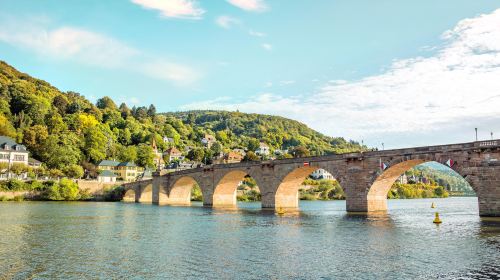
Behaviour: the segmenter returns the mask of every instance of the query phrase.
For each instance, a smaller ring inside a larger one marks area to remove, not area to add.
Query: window
[[[0,159],[9,159],[9,154],[0,154]]]
[[[25,157],[24,155],[14,155],[14,161],[24,161]]]

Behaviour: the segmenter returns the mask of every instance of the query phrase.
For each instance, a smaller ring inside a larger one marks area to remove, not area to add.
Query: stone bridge
[[[156,173],[152,179],[125,184],[126,193],[123,201],[148,202],[156,204],[189,205],[191,189],[196,182],[200,186],[203,196],[203,204],[207,206],[236,206],[236,186],[249,174],[256,182],[261,192],[263,208],[298,208],[298,190],[303,181],[313,172],[318,169],[323,169],[331,173],[339,182],[345,193],[348,212],[366,212],[387,210],[387,195],[393,183],[407,170],[419,164],[432,161],[444,164],[449,161],[451,168],[467,180],[477,194],[480,216],[500,216],[500,140],[487,141],[389,150],[352,153],[257,162],[246,162],[205,166],[205,167],[164,174]]]

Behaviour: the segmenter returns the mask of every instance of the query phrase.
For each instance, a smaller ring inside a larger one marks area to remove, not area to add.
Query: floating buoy
[[[279,207],[276,211],[276,212],[278,215],[282,215],[285,214],[285,210],[281,207]]]
[[[431,208],[435,208],[435,203],[433,202],[432,201]]]
[[[433,223],[438,224],[442,223],[442,222],[439,217],[439,213],[437,211],[435,214],[435,220],[434,218]]]

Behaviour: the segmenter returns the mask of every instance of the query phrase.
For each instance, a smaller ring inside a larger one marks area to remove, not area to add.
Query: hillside
[[[108,97],[103,97],[94,104],[78,93],[74,92],[62,92],[48,83],[20,72],[4,62],[0,62],[0,135],[10,136],[27,146],[32,156],[44,162],[48,168],[62,170],[70,166],[81,165],[89,169],[95,164],[104,159],[114,159],[122,161],[135,161],[138,165],[153,167],[154,163],[151,147],[153,140],[161,151],[173,146],[184,152],[187,147],[198,151],[191,159],[209,158],[218,152],[238,148],[256,149],[261,141],[267,142],[271,149],[295,150],[301,155],[316,155],[364,150],[358,143],[339,138],[329,137],[315,131],[297,121],[275,116],[222,111],[195,111],[157,114],[155,106],[130,108],[126,103],[118,105]],[[214,135],[220,144],[211,149],[203,148],[201,140],[206,134]],[[173,143],[163,142],[164,136],[173,139]]]

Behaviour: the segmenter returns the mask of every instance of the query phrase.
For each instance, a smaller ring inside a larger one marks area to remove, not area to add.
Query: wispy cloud
[[[284,86],[289,85],[295,84],[296,81],[294,80],[282,80],[284,81],[280,81],[280,85]]]
[[[104,34],[94,32],[81,28],[66,26],[51,28],[37,22],[20,22],[16,20],[0,21],[0,41],[41,55],[46,58],[71,61],[82,64],[111,69],[128,69],[153,78],[169,81],[179,85],[189,84],[201,76],[189,66],[170,61],[166,58],[145,53],[119,40]]]
[[[252,30],[249,30],[249,35],[256,37],[265,37],[268,35],[265,33]]]
[[[237,25],[241,23],[239,19],[229,16],[224,15],[217,17],[215,21],[217,25],[221,27],[226,29],[230,29],[232,26]]]
[[[273,47],[271,44],[267,43],[263,43],[262,42],[261,47],[268,51],[270,51],[274,48]]]
[[[130,0],[135,4],[139,5],[146,9],[156,10],[160,12],[161,16],[168,18],[195,19],[201,19],[206,10],[201,9],[197,2],[192,0]]]
[[[318,88],[315,94],[303,97],[286,97],[268,93],[262,94],[243,102],[230,102],[218,103],[210,101],[186,105],[185,108],[215,108],[231,110],[237,108],[243,111],[276,114],[300,120],[325,133],[332,135],[341,135],[356,139],[387,139],[393,137],[407,137],[409,142],[415,142],[421,137],[447,139],[442,141],[454,141],[465,138],[466,132],[474,127],[500,122],[500,28],[500,9],[492,13],[460,21],[453,29],[443,32],[443,45],[431,57],[419,57],[397,60],[383,73],[355,81],[331,81]],[[454,132],[452,137],[444,132]],[[495,127],[488,127],[488,132]]]
[[[237,7],[247,11],[260,12],[266,11],[268,8],[267,4],[262,0],[227,0],[229,3]]]

